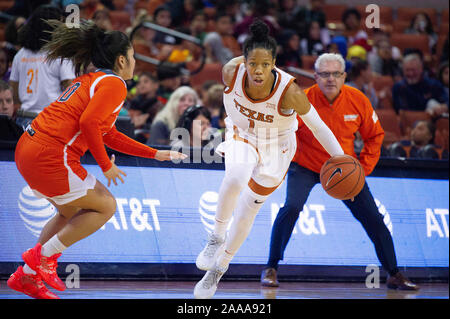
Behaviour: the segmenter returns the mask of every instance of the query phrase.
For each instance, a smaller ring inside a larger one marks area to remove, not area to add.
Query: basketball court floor
[[[420,283],[421,289],[417,292],[394,290],[387,289],[384,283],[380,283],[380,288],[366,288],[365,282],[282,282],[278,288],[264,288],[256,281],[221,281],[214,298],[231,300],[236,299],[449,299],[449,283]],[[196,281],[127,281],[123,280],[117,281],[100,281],[88,280],[80,282],[79,288],[71,288],[61,292],[53,290],[61,299],[193,299],[193,291]],[[6,284],[6,280],[1,280],[0,285],[0,299],[32,299],[27,296],[12,290]]]

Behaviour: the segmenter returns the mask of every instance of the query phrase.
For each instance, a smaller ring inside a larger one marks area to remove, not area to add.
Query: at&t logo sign
[[[24,187],[19,195],[18,201],[19,213],[21,218],[24,223],[25,227],[36,237],[38,237],[42,229],[48,221],[50,219],[56,214],[56,209],[45,199],[36,197],[29,186]]]

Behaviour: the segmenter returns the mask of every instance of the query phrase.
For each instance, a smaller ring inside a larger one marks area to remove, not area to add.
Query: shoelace
[[[205,255],[209,257],[212,257],[216,251],[222,243],[218,239],[214,237],[211,237],[208,243],[205,251]]]
[[[223,274],[224,273],[220,271],[216,269],[217,270],[211,271],[209,273],[209,275],[208,275],[203,283],[203,287],[204,289],[208,289],[212,287],[213,285],[217,285],[220,278]]]

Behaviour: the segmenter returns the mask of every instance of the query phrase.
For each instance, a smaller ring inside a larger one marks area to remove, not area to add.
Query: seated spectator
[[[447,96],[449,96],[449,62],[447,61],[440,65],[438,73],[438,79],[442,85],[443,85],[446,92],[447,92]]]
[[[0,141],[10,141],[17,142],[24,131],[21,126],[17,125],[15,122],[15,114],[12,88],[4,81],[0,79]]]
[[[2,48],[0,48],[0,79],[6,82],[10,81],[9,80],[11,71],[10,64],[9,56],[6,50]]]
[[[170,8],[168,5],[164,4],[157,7],[155,11],[153,17],[153,23],[157,24],[163,27],[171,28],[172,24],[172,18]],[[174,45],[176,41],[174,37],[165,33],[157,31],[155,36],[153,40],[155,44],[170,44]]]
[[[382,41],[386,41],[389,43],[389,47],[391,48],[391,58],[397,61],[400,61],[402,57],[402,53],[400,49],[397,47],[392,45],[391,42],[390,38],[390,34],[380,29],[374,28],[370,37],[372,41],[373,45],[369,53],[370,56],[372,54],[376,55],[378,50],[379,44]]]
[[[250,13],[234,26],[234,35],[239,43],[242,45],[248,35],[249,27],[254,21],[255,19],[259,19],[267,24],[269,28],[269,32],[271,36],[276,37],[281,29],[279,25],[274,16],[270,15],[270,9],[271,5],[269,0],[251,0],[249,5]]]
[[[26,20],[23,16],[15,16],[6,24],[4,33],[5,41],[0,41],[0,49],[5,49],[8,54],[8,60],[11,61],[13,60],[15,54],[20,50],[20,46],[18,42],[18,30],[25,24]]]
[[[211,140],[211,115],[207,108],[198,105],[194,105],[185,110],[177,123],[176,130],[172,131],[171,138],[171,144],[174,148],[193,147],[203,147]]]
[[[313,19],[310,24],[308,30],[308,36],[300,40],[300,44],[301,50],[302,55],[307,55],[318,56],[326,52],[326,46],[328,43],[323,42],[321,35],[321,30],[319,22]]]
[[[231,59],[234,57],[240,56],[242,53],[240,46],[233,34],[233,20],[231,16],[223,13],[218,13],[216,16],[216,31],[207,33],[204,40],[204,44],[207,55],[207,62],[210,63],[218,62],[224,65]]]
[[[167,103],[155,117],[151,126],[150,132],[150,136],[147,142],[148,145],[170,145],[170,133],[176,126],[180,117],[187,108],[193,105],[199,104],[200,101],[195,90],[187,86],[181,86],[172,93]]]
[[[367,61],[362,60],[358,60],[353,63],[349,73],[349,79],[350,81],[346,84],[353,87],[358,89],[363,92],[370,101],[374,109],[378,108],[378,98],[375,90],[373,86],[372,77],[372,72],[370,67]]]
[[[302,64],[300,48],[299,37],[294,30],[288,29],[282,31],[279,37],[280,51],[277,56],[277,65],[281,68],[292,67],[301,68]]]
[[[128,113],[132,123],[134,123],[136,140],[144,144],[148,140],[150,127],[156,114],[162,109],[164,105],[157,97],[156,93],[159,87],[159,81],[151,73],[143,72],[140,76],[136,86],[137,96],[130,101],[129,106]]]
[[[435,45],[437,44],[438,36],[434,31],[432,23],[430,17],[424,12],[416,14],[412,20],[409,28],[405,30],[405,34],[426,34],[429,38],[429,44],[430,52],[435,53]]]
[[[107,9],[103,9],[95,12],[92,19],[96,25],[104,30],[109,31],[113,30],[109,12]]]
[[[157,96],[161,97],[163,103],[166,103],[170,96],[176,89],[180,87],[182,79],[182,75],[181,71],[179,67],[171,63],[160,63],[157,68],[157,77],[160,82],[160,85],[157,92]]]
[[[349,8],[343,13],[342,17],[342,21],[345,27],[344,34],[348,40],[348,44],[351,45],[358,39],[368,39],[367,33],[361,28],[361,16],[359,12],[354,8]]]
[[[347,57],[347,39],[343,36],[336,36],[332,38],[330,42],[327,46],[327,53],[333,53],[340,54],[343,58]],[[346,65],[345,68],[346,73],[350,70],[351,66],[351,62],[347,60],[345,60]]]
[[[300,6],[296,5],[295,1],[289,0],[284,0],[281,7],[285,8],[287,2],[287,7],[293,7],[288,11],[282,10],[278,16],[280,25],[285,29],[287,28],[294,29],[301,39],[307,38],[309,33],[309,27],[313,21],[317,21],[324,36],[328,37],[328,39],[322,38],[322,42],[329,42],[329,38],[328,31],[326,27],[326,17],[323,11],[323,5],[325,4],[325,0],[310,0],[308,6]]]
[[[85,0],[80,4],[81,10],[81,18],[88,19],[92,19],[96,11],[105,9],[105,7],[101,2],[100,0]]]
[[[392,53],[392,48],[390,42],[386,39],[378,41],[373,51],[368,54],[368,61],[370,65],[373,72],[379,75],[384,76],[390,76],[394,78],[394,81],[397,81],[401,80],[402,72],[398,61],[393,58]]]
[[[448,157],[448,151],[442,150],[439,146],[432,144],[434,143],[435,127],[431,121],[417,121],[411,131],[410,140],[403,140],[392,144],[387,150],[389,155],[394,157],[417,158],[421,158],[436,159]]]
[[[397,112],[402,109],[420,111],[428,111],[433,118],[438,117],[444,113],[448,113],[449,98],[442,84],[438,81],[424,75],[423,67],[423,63],[420,57],[416,54],[408,54],[403,59],[402,70],[403,68],[403,79],[394,84],[392,92],[394,108]]]
[[[189,27],[190,33],[190,34],[198,39],[203,43],[204,40],[207,33],[206,34],[207,21],[207,17],[206,15],[203,11],[199,10],[193,13],[192,19],[187,27]]]
[[[206,97],[203,105],[207,108],[211,115],[211,119],[210,119],[212,127],[219,128],[220,115],[220,111],[223,107],[223,92],[226,87],[222,84],[214,84],[208,89],[206,93]]]

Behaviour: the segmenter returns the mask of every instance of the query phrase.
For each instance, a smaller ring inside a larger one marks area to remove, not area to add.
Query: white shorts
[[[253,169],[248,185],[255,193],[263,196],[267,196],[277,189],[281,184],[285,177],[297,147],[295,132],[290,133],[285,136],[267,141],[250,141],[242,137],[235,131],[227,130],[224,142],[217,147],[216,152],[222,156],[225,156],[226,160],[236,163],[245,163],[249,165],[249,169]]]

